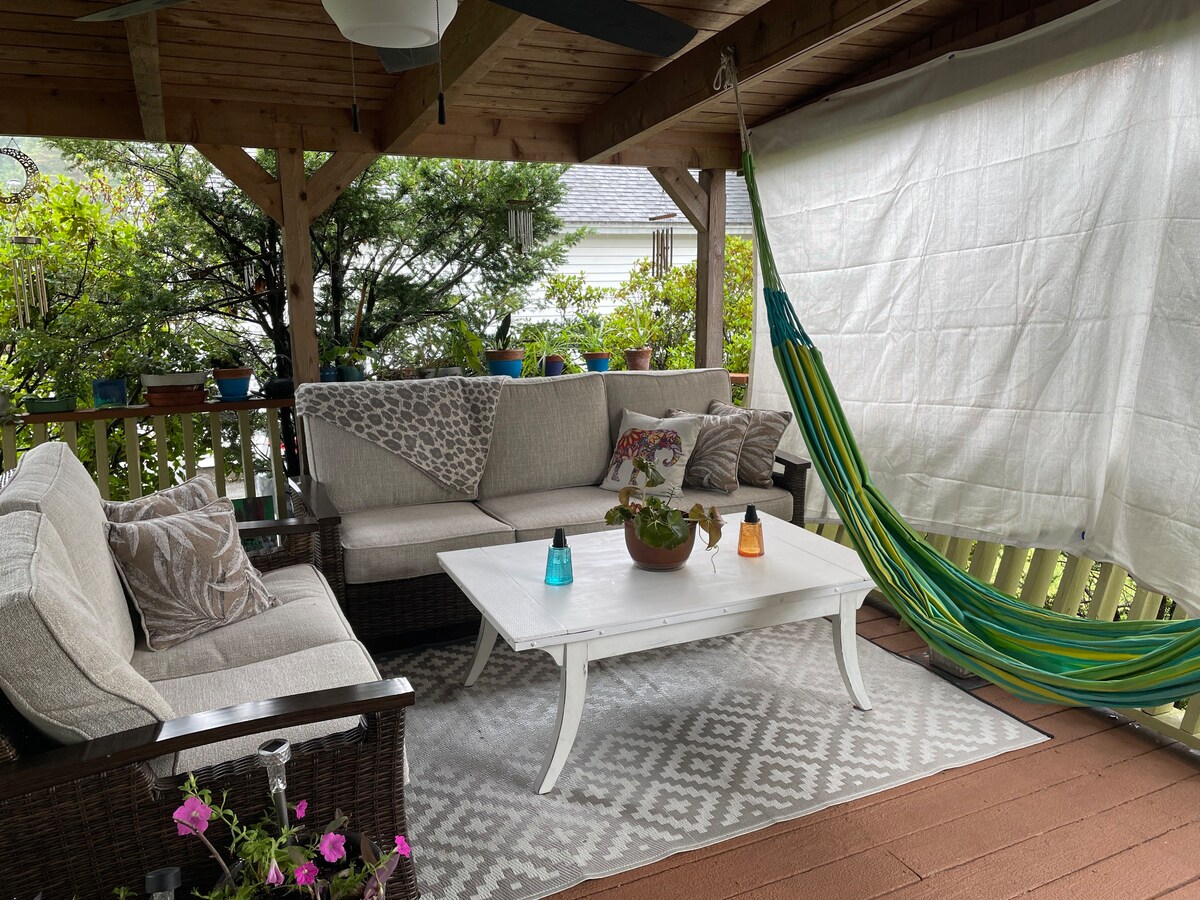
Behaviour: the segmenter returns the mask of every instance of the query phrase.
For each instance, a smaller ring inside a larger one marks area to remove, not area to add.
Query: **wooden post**
[[[726,221],[726,173],[724,169],[705,169],[700,174],[700,187],[707,196],[706,228],[698,233],[695,363],[697,367],[723,367],[723,325]]]
[[[315,382],[319,380],[319,362],[315,312],[315,295],[308,196],[308,183],[304,167],[303,149],[297,148],[278,148],[278,168],[282,197],[284,252],[294,383]]]

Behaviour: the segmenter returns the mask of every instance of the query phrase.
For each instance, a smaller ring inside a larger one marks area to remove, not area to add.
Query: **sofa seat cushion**
[[[601,488],[588,486],[516,495],[477,501],[481,509],[515,530],[517,541],[548,540],[556,527],[564,527],[568,535],[595,532],[605,529],[604,513],[617,504],[616,494]],[[744,512],[746,505],[754,502],[761,511],[790,521],[792,513],[792,495],[780,488],[767,489],[742,486],[730,494],[714,491],[687,489],[678,497],[675,505],[685,510],[698,501],[706,507],[715,506],[727,519]],[[728,528],[723,540],[730,540]]]
[[[41,732],[59,743],[71,744],[174,718],[174,711],[149,682],[133,669],[127,656],[105,638],[108,633],[95,608],[85,599],[92,586],[76,581],[69,551],[45,515],[20,509],[0,516],[0,632],[4,637],[4,648],[0,653],[0,688],[21,714]]]
[[[354,639],[354,635],[322,574],[312,565],[299,565],[265,573],[262,578],[265,588],[280,601],[281,605],[249,618],[218,628],[163,651],[150,651],[143,643],[133,652],[133,668],[151,683],[234,668],[268,660],[298,651]]]
[[[363,646],[355,640],[346,640],[222,670],[156,681],[154,686],[181,716],[232,706],[236,704],[379,680],[378,671]],[[159,775],[177,774],[253,755],[261,743],[271,737],[283,736],[294,744],[358,727],[361,718],[354,716],[228,740],[180,752],[173,761],[168,758],[156,760],[153,767]]]
[[[441,572],[436,554],[445,551],[514,542],[513,529],[485,513],[468,501],[364,510],[342,515],[341,533],[346,581],[355,585],[417,577]]]
[[[20,509],[45,515],[68,551],[67,568],[72,571],[76,583],[84,588],[83,600],[95,617],[93,637],[128,662],[136,644],[133,624],[119,576],[108,549],[106,518],[99,491],[86,469],[63,442],[47,442],[26,452],[21,458],[14,477],[0,496],[0,516]]]

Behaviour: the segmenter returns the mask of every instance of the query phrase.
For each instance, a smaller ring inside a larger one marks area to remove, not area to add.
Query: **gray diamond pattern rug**
[[[411,776],[408,792],[409,828],[423,896],[440,900],[532,900],[577,884],[730,838],[942,771],[1040,742],[1046,737],[922,668],[859,639],[860,664],[874,709],[863,713],[852,706],[837,670],[828,621],[816,620],[594,662],[590,670],[587,703],[574,749],[554,792],[540,797],[533,789],[555,722],[559,669],[541,652],[513,653],[500,641],[477,685],[467,689],[460,684],[473,648],[466,643],[381,659],[382,674],[407,676],[417,692],[406,725]]]

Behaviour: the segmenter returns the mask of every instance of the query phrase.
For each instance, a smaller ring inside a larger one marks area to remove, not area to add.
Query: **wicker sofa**
[[[321,573],[311,564],[266,572],[264,582],[283,605],[156,653],[146,649],[132,618],[106,541],[105,515],[97,488],[65,444],[51,443],[30,450],[0,489],[0,625],[6,638],[0,668],[0,834],[4,847],[4,896],[102,897],[120,884],[139,890],[146,871],[171,864],[183,868],[185,885],[211,886],[215,873],[199,842],[180,840],[170,819],[180,800],[179,785],[190,770],[203,786],[229,790],[231,806],[248,816],[265,806],[265,777],[253,754],[266,736],[287,736],[293,744],[288,793],[308,799],[318,821],[327,821],[338,807],[352,813],[357,829],[386,838],[405,831],[403,768],[404,711],[414,696],[405,679],[381,680],[372,660],[351,630]],[[394,876],[388,896],[416,896],[415,873],[409,861]]]
[[[463,635],[478,626],[478,614],[437,563],[438,551],[550,538],[557,525],[574,535],[604,529],[603,513],[615,503],[615,494],[598,486],[614,445],[624,409],[661,417],[670,407],[703,414],[714,399],[730,402],[730,378],[723,368],[659,372],[617,372],[508,381],[500,394],[489,455],[478,491],[472,495],[456,494],[431,479],[396,454],[327,421],[307,416],[302,423],[305,440],[306,477],[303,489],[308,506],[320,523],[319,544],[320,563],[356,631],[371,645],[394,647]],[[802,522],[808,461],[779,453],[774,488],[742,486],[730,494],[686,488],[682,503],[703,502],[728,514],[741,512],[747,504],[793,522]]]

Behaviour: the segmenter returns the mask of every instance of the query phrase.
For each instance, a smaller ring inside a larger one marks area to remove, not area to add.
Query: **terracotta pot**
[[[627,370],[640,371],[646,371],[650,369],[650,364],[651,348],[647,347],[637,349],[629,349],[623,350]]]
[[[218,368],[213,370],[213,380],[228,379],[249,378],[253,372],[252,367],[237,367],[235,368]]]
[[[686,564],[694,546],[698,523],[690,522],[688,539],[677,547],[669,549],[651,547],[643,542],[635,533],[633,520],[625,521],[625,540],[628,552],[635,565],[639,568],[651,571],[670,571],[680,569]]]

